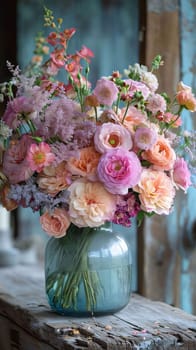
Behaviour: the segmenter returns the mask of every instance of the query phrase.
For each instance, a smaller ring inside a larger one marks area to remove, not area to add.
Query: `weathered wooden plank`
[[[144,252],[143,273],[140,277],[140,290],[142,294],[155,300],[162,300],[172,305],[179,306],[189,312],[196,313],[196,296],[195,292],[196,284],[195,263],[196,259],[196,242],[195,233],[196,211],[192,209],[195,201],[196,192],[193,188],[188,191],[188,195],[179,192],[176,198],[174,211],[170,216],[166,217],[155,216],[145,221],[143,233],[144,237]],[[166,91],[173,95],[178,81],[182,79],[186,84],[192,86],[195,91],[195,59],[196,35],[195,31],[196,5],[194,1],[188,0],[187,1],[147,0],[147,7],[146,50],[146,63],[149,64],[154,56],[158,53],[162,55],[165,62],[164,66],[159,70],[160,91]],[[184,125],[185,129],[192,130],[196,127],[194,115],[190,115],[190,113],[184,113]]]
[[[192,350],[196,348],[196,317],[183,311],[160,302],[154,302],[138,295],[133,294],[128,306],[116,314],[101,317],[78,318],[59,316],[50,309],[45,298],[43,267],[33,266],[26,267],[20,265],[10,268],[4,268],[0,269],[0,316],[8,320],[17,327],[37,340],[38,344],[45,343],[49,348],[58,349],[115,349],[146,350],[157,349],[164,350],[171,349]],[[2,329],[0,326],[0,340],[2,336]],[[22,350],[26,349],[18,347]]]

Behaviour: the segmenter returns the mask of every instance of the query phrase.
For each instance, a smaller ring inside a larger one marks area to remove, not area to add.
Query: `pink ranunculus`
[[[132,147],[132,141],[131,134],[124,126],[108,122],[109,123],[105,123],[98,127],[95,133],[94,137],[94,141],[95,147],[98,152],[104,153],[108,150],[113,148],[117,149],[119,148],[123,148],[129,151]]]
[[[117,100],[118,94],[118,89],[114,82],[111,81],[106,78],[102,78],[97,81],[94,91],[93,92],[100,104],[103,104],[108,106],[112,106],[113,102]]]
[[[170,213],[175,195],[175,190],[172,181],[166,173],[162,171],[156,171],[149,168],[147,169],[143,169],[140,180],[133,190],[139,193],[139,198],[141,205],[141,209],[147,212],[153,212],[160,215],[164,214],[167,215]]]
[[[11,184],[15,184],[22,181],[25,181],[30,178],[33,172],[29,167],[29,164],[26,157],[27,154],[31,144],[32,144],[32,138],[27,135],[23,135],[21,139],[20,140],[16,140],[11,142],[8,149],[5,151],[3,159],[3,172],[8,178]]]
[[[187,163],[184,159],[185,158],[177,158],[174,164],[173,173],[172,171],[172,176],[174,183],[178,190],[178,188],[180,188],[186,192],[189,187],[191,184],[191,178],[190,180],[191,174],[188,168]]]
[[[128,193],[128,189],[131,188],[137,184],[140,178],[141,173],[142,169],[141,164],[137,155],[133,152],[128,151],[125,149],[119,148],[121,149],[113,149],[106,152],[100,159],[97,170],[100,181],[103,182],[105,188],[110,192],[114,194],[123,194],[123,195]]]
[[[65,236],[68,228],[70,225],[70,219],[68,213],[65,209],[59,208],[55,208],[53,212],[49,213],[50,212],[45,212],[44,214],[40,216],[40,222],[43,230],[47,232],[49,236],[54,236],[55,238],[59,238]]]
[[[68,190],[69,190],[70,194],[69,209],[69,214],[72,222],[79,227],[97,227],[105,223],[105,221],[111,221],[113,217],[116,207],[116,196],[110,193],[106,190],[101,182],[91,182],[84,180],[79,179],[72,183]]]

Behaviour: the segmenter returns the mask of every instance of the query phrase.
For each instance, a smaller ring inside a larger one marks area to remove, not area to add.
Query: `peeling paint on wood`
[[[164,0],[160,1],[156,0],[148,0],[147,3],[148,11],[151,12],[162,13],[164,11],[168,12],[172,12],[178,10],[179,4],[178,0]]]

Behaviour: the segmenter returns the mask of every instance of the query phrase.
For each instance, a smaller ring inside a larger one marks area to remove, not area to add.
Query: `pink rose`
[[[139,159],[136,154],[125,149],[119,148],[121,149],[113,149],[106,152],[100,159],[97,170],[100,181],[104,183],[105,188],[110,192],[114,194],[128,194],[128,189],[136,185],[139,181],[142,169]]]
[[[191,175],[186,162],[183,158],[180,158],[176,159],[173,170],[173,175],[172,173],[173,180],[177,188],[180,188],[186,192],[186,191],[191,184],[191,180],[190,179]]]
[[[8,178],[11,184],[15,184],[22,181],[26,181],[29,177],[30,178],[33,173],[33,171],[29,168],[29,164],[26,157],[29,149],[32,142],[32,138],[27,135],[23,135],[21,139],[20,140],[16,140],[11,142],[9,148],[5,151],[3,161],[3,171],[4,173]]]
[[[105,123],[98,127],[95,133],[94,137],[94,141],[95,147],[98,152],[104,153],[108,150],[113,148],[117,149],[119,148],[123,148],[129,150],[132,148],[132,141],[131,134],[124,126],[108,122],[109,123]]]
[[[70,221],[69,216],[66,210],[64,209],[59,208],[55,208],[53,212],[52,213],[46,212],[42,215],[40,217],[40,222],[43,230],[47,232],[48,234],[57,238],[63,237],[66,233],[67,230],[70,225]]]

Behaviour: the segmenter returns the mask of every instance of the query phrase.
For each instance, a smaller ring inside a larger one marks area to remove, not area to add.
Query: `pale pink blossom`
[[[141,205],[141,209],[147,212],[153,212],[160,215],[164,214],[168,215],[171,211],[172,206],[175,195],[175,190],[172,181],[166,173],[162,171],[156,171],[149,168],[147,169],[143,169],[140,179],[138,183],[134,188],[134,192],[135,191],[139,193],[139,198]]]
[[[112,149],[107,151],[100,159],[97,170],[100,181],[103,182],[105,188],[110,192],[114,194],[122,194],[124,195],[128,193],[128,189],[131,188],[137,184],[140,178],[141,173],[142,169],[140,161],[136,154],[134,152],[128,151],[125,149],[120,148],[118,149]]]
[[[129,151],[132,147],[132,141],[131,134],[124,126],[108,122],[109,123],[104,123],[101,125],[97,127],[94,137],[94,142],[96,150],[101,153],[105,153],[108,150],[113,148],[117,149],[119,148],[123,148]]]
[[[125,79],[124,82],[129,86],[128,91],[128,95],[131,97],[133,97],[136,92],[141,92],[144,99],[146,100],[148,97],[150,93],[150,91],[146,84],[142,83],[144,82],[137,81],[130,79]]]
[[[72,222],[79,227],[97,227],[105,223],[106,220],[111,221],[116,207],[116,196],[108,192],[104,187],[102,183],[98,182],[88,182],[84,180],[77,180],[73,182],[69,188],[70,193],[69,210],[69,214]]]
[[[157,114],[159,112],[165,112],[167,107],[165,99],[159,94],[154,94],[150,95],[147,101],[147,109],[153,113],[151,114]]]
[[[134,145],[140,149],[147,150],[151,149],[157,141],[157,134],[154,129],[149,128],[145,127],[138,127],[134,135]]]
[[[177,158],[174,164],[174,167],[172,173],[172,178],[177,189],[181,188],[183,191],[184,189],[185,193],[191,184],[191,174],[188,168],[187,162],[183,159],[185,158]]]
[[[111,81],[106,78],[102,78],[97,81],[94,91],[93,92],[100,104],[103,104],[108,106],[112,106],[113,102],[117,100],[118,94],[118,89],[114,82]]]

